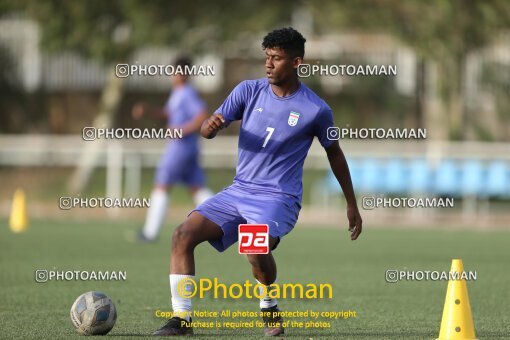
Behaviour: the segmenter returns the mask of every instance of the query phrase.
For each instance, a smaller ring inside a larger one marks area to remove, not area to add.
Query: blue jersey
[[[288,97],[279,97],[275,95],[267,78],[244,81],[237,86],[215,113],[220,113],[225,117],[227,127],[232,121],[242,120],[238,146],[238,162],[233,185],[248,193],[262,192],[289,195],[301,201],[302,195],[302,184],[303,164],[314,137],[317,137],[324,148],[329,146],[334,142],[327,138],[327,129],[333,126],[333,118],[332,111],[328,105],[304,84],[300,83],[300,88]]]
[[[167,116],[167,125],[175,128],[179,128],[195,119],[199,114],[203,112],[207,107],[196,91],[190,84],[187,83],[182,86],[175,88],[172,92],[165,105],[164,109]],[[176,139],[172,141],[177,145],[181,145],[191,151],[197,151],[197,145],[198,133],[193,133],[181,139]]]

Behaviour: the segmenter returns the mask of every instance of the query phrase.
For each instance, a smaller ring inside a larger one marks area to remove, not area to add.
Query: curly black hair
[[[268,48],[280,48],[293,57],[304,57],[304,46],[306,39],[297,31],[291,27],[287,27],[289,28],[285,28],[274,30],[265,36],[262,43],[262,47],[264,50]]]

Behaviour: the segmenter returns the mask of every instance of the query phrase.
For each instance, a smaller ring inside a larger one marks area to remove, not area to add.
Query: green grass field
[[[356,310],[357,318],[333,320],[329,329],[287,328],[286,338],[416,339],[434,338],[438,335],[447,282],[400,282],[391,284],[385,282],[385,271],[389,269],[430,270],[448,270],[452,258],[463,258],[465,270],[477,270],[478,280],[468,284],[477,335],[481,339],[499,339],[510,335],[509,291],[510,233],[491,233],[432,231],[372,230],[368,227],[357,242],[350,241],[346,231],[338,229],[311,229],[298,225],[274,253],[279,267],[279,283],[331,283],[334,288],[332,300],[280,300],[280,308],[290,311],[311,309],[318,311]],[[124,236],[126,232],[137,227],[135,223],[92,223],[33,221],[30,230],[23,234],[12,234],[4,223],[0,233],[0,314],[1,338],[65,338],[78,337],[70,323],[69,310],[75,298],[85,291],[98,290],[105,292],[115,301],[118,311],[117,324],[109,335],[133,338],[147,336],[164,322],[154,316],[156,309],[169,310],[168,263],[171,226],[167,226],[157,245],[140,245],[128,243]],[[238,255],[235,246],[221,255],[206,244],[198,248],[196,259],[199,277],[217,277],[224,283],[241,283],[252,275],[245,257]],[[35,283],[34,276],[35,269],[78,270],[127,270],[127,280],[109,282],[87,281]],[[223,309],[258,311],[258,300],[214,299],[208,296],[202,300],[194,299],[194,308],[198,310],[219,311]],[[195,329],[198,338],[262,338],[262,329]]]

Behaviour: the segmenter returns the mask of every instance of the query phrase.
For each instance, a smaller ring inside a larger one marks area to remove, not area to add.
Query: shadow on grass
[[[423,338],[434,339],[438,334],[427,332],[373,332],[354,331],[350,332],[322,332],[319,334],[315,333],[291,332],[284,335],[285,338],[303,338],[303,336],[311,337],[318,336],[321,338],[358,337],[363,337],[380,338],[384,337],[391,338]],[[193,337],[204,338],[210,337],[227,338],[252,338],[262,335],[259,333],[229,334],[229,332],[208,332],[204,333],[194,334]],[[476,335],[481,338],[510,338],[509,333],[497,332],[481,332]],[[117,333],[115,334],[110,334],[107,336],[126,337],[153,337],[149,334],[131,333]]]
[[[147,333],[146,334],[134,333],[116,333],[114,334],[109,334],[106,336],[123,337],[152,337],[151,334]]]
[[[194,338],[199,337],[225,337],[223,336],[232,337],[241,337],[245,336],[247,337],[260,336],[260,334],[245,334],[233,335],[227,334],[220,332],[211,332],[209,333],[192,334]],[[106,336],[125,337],[146,337],[155,338],[149,333],[142,334],[138,333],[116,333],[114,334],[109,334]],[[183,337],[179,337],[177,338],[181,338]]]
[[[321,338],[342,338],[346,337],[353,338],[367,338],[376,339],[387,338],[394,339],[398,338],[421,339],[433,339],[437,336],[429,332],[415,332],[411,331],[407,332],[384,332],[386,331],[378,332],[348,331],[343,332],[339,332],[331,331],[332,332],[309,333],[305,333],[301,332],[297,333],[284,334],[286,338],[303,338],[304,335],[308,338],[312,338],[316,337]]]

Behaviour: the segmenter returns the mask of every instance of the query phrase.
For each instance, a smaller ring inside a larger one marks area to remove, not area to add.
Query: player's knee
[[[159,183],[154,186],[153,190],[156,190],[164,192],[168,192],[171,187],[165,184],[164,184]]]
[[[189,231],[185,222],[175,229],[173,233],[172,240],[172,249],[176,249],[188,250],[194,248],[196,245],[194,241],[193,234]]]
[[[247,255],[248,260],[252,267],[258,270],[263,270],[265,266],[264,267],[264,262],[262,256],[260,255]]]

